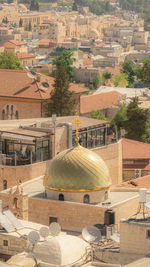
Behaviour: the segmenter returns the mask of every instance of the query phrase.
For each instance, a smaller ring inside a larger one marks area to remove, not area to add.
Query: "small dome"
[[[99,190],[107,188],[111,185],[111,181],[109,176],[109,172],[107,167],[103,160],[95,153],[79,145],[77,145],[72,148],[64,151],[58,154],[51,162],[48,168],[47,172],[45,176],[44,183],[45,187],[49,189],[67,191],[80,191]]]
[[[89,246],[86,242],[78,237],[73,236],[69,235],[58,235],[60,236],[53,237],[43,242],[37,244],[34,249],[34,254],[36,258],[37,259],[43,262],[46,262],[53,265],[53,266],[57,265],[58,266],[69,266],[76,262],[80,262],[81,264],[81,258],[83,262],[84,258],[85,260],[87,250]]]

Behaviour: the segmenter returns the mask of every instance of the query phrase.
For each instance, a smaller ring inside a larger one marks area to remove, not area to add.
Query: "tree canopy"
[[[61,66],[64,66],[65,69],[69,79],[71,79],[73,75],[73,73],[74,67],[72,66],[74,61],[75,61],[75,58],[73,58],[73,52],[72,52],[68,50],[63,50],[60,55],[56,57],[53,61],[53,65],[56,65],[56,69],[57,68]]]
[[[14,53],[10,52],[3,52],[1,53],[0,54],[0,69],[17,69],[22,70],[23,68],[20,63],[20,62],[18,58]]]
[[[38,0],[31,0],[30,6],[30,10],[37,11],[39,10],[39,4]]]
[[[88,6],[90,11],[91,12],[97,15],[101,15],[101,14],[110,12],[114,10],[114,7],[111,5],[109,0],[100,1],[98,0],[75,0],[76,5],[79,6]]]
[[[150,58],[146,59],[143,61],[143,66],[138,67],[136,71],[137,76],[139,80],[144,84],[142,85],[149,87],[150,89]]]
[[[122,64],[122,67],[121,72],[126,74],[127,76],[128,83],[130,87],[132,87],[134,82],[135,76],[135,68],[133,62],[130,60],[126,61]]]
[[[139,107],[140,102],[139,101],[138,97],[135,97],[132,102],[130,102],[127,108],[127,114],[126,112],[127,119],[124,123],[124,125],[123,126],[126,132],[126,136],[127,138],[145,142],[150,142],[149,129],[150,131],[150,111],[147,109],[143,109]]]
[[[128,75],[125,73],[122,73],[118,74],[114,76],[113,75],[112,81],[114,85],[114,86],[119,87],[126,87],[128,84]]]
[[[105,116],[101,111],[97,110],[92,110],[90,114],[90,117],[96,119],[108,121],[109,119],[105,117]]]
[[[52,92],[50,96],[50,98],[46,104],[46,114],[47,116],[51,116],[52,114],[56,114],[57,116],[61,116],[74,115],[75,111],[75,106],[76,102],[75,98],[74,93],[69,90],[69,78],[64,65],[58,65],[56,70],[56,74],[54,86],[54,90]]]
[[[111,122],[111,125],[113,128],[117,128],[119,131],[122,127],[123,129],[124,123],[127,119],[127,106],[126,104],[122,104],[121,108],[120,108],[113,118]]]
[[[98,87],[98,86],[102,84],[102,79],[100,75],[98,74],[93,80],[93,86],[96,90]]]

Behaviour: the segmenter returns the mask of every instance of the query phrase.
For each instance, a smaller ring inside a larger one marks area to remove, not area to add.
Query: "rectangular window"
[[[147,230],[146,233],[146,238],[149,239],[150,239],[150,230]]]
[[[49,217],[49,224],[54,223],[52,222],[57,222],[57,217]]]
[[[8,246],[8,240],[3,240],[3,246]]]

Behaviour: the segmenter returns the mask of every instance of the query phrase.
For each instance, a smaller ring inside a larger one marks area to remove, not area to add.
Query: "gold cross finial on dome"
[[[81,124],[83,123],[79,121],[79,116],[76,116],[76,120],[71,123],[76,124],[76,138],[75,139],[77,145],[79,142],[78,128],[80,124]]]

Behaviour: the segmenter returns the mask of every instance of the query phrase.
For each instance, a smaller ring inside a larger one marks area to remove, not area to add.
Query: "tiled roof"
[[[123,159],[150,159],[150,144],[145,143],[129,139],[125,138],[123,138],[122,141],[122,147],[123,155]]]
[[[127,181],[119,185],[114,186],[116,187],[120,187],[129,188],[145,188],[150,189],[150,174],[139,178],[138,178]]]
[[[85,114],[90,112],[93,110],[101,110],[109,108],[114,106],[118,106],[120,103],[119,98],[120,95],[123,100],[124,98],[125,97],[121,94],[115,91],[110,91],[112,92],[102,93],[101,93],[93,95],[81,96],[80,101],[80,114]]]
[[[7,41],[9,42],[15,45],[15,46],[26,45],[26,42],[22,41],[12,40]]]
[[[40,75],[40,82],[32,78],[29,78],[26,71],[22,70],[21,70],[0,69],[0,97],[9,97],[22,98],[37,99],[41,100],[42,99],[48,99],[53,89],[54,79],[53,77],[43,76],[45,75]],[[70,90],[76,92],[74,93],[78,93],[85,92],[86,88],[79,87],[75,84],[71,84],[70,86]],[[50,84],[48,89],[44,89],[41,85],[42,82],[46,82]]]
[[[27,44],[23,41],[9,40],[9,41],[1,43],[1,47],[2,46],[6,48],[15,48],[17,46],[25,45]]]
[[[19,60],[20,59],[31,58],[35,58],[35,55],[34,54],[30,54],[25,52],[21,52],[23,53],[18,53],[16,54]]]

